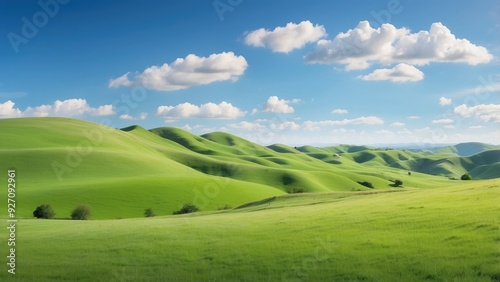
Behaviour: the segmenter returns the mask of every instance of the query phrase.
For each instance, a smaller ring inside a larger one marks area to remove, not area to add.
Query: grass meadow
[[[415,152],[346,145],[322,148],[307,146],[293,148],[282,144],[265,147],[226,133],[218,132],[197,136],[175,128],[159,128],[150,131],[134,126],[120,130],[78,120],[54,118],[0,120],[0,173],[16,169],[16,276],[0,270],[0,281],[500,281],[500,185],[497,176],[499,150],[494,149],[469,157],[452,157],[451,153]],[[80,203],[92,208],[92,220],[84,221],[69,220],[71,212]],[[33,212],[40,204],[50,204],[55,210],[55,220],[33,219]],[[452,180],[474,165],[473,174],[494,179],[467,181]],[[185,203],[195,204],[202,212],[183,215],[171,215]],[[0,233],[0,244],[6,263],[8,231],[5,227]],[[0,206],[0,219],[7,221],[6,200]],[[145,208],[151,208],[157,216],[144,219]],[[396,178],[405,184],[397,188],[391,186]],[[7,189],[0,189],[0,199],[7,199]],[[372,182],[374,189],[369,189],[358,182]]]
[[[273,281],[495,281],[500,278],[499,181],[473,181],[465,185],[432,189],[422,189],[369,192],[338,192],[315,194],[288,195],[257,202],[232,210],[205,212],[185,215],[113,220],[78,221],[21,219],[18,225],[18,264],[15,279],[2,272],[1,281]],[[0,244],[5,245],[6,234],[4,230]]]

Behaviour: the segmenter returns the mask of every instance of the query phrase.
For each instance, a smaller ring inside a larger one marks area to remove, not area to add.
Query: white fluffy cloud
[[[452,102],[453,101],[449,98],[444,97],[440,97],[439,102],[440,105],[443,106],[450,105]]]
[[[115,113],[112,105],[105,105],[94,108],[90,107],[85,99],[69,99],[63,101],[57,100],[51,105],[42,105],[34,107],[29,107],[22,111],[20,109],[14,108],[15,103],[10,100],[0,105],[0,117],[20,117],[25,116],[42,117],[53,116],[70,117],[81,116],[87,114],[93,116],[105,116],[114,115]]]
[[[346,114],[349,112],[345,109],[335,109],[331,112],[334,114]]]
[[[302,126],[305,130],[316,131],[322,129],[322,127],[328,126],[351,125],[379,125],[384,123],[383,119],[376,116],[363,116],[361,117],[352,119],[334,120],[312,121],[307,121],[302,124]]]
[[[374,81],[387,80],[394,82],[412,82],[422,80],[424,77],[424,73],[415,67],[404,63],[401,63],[390,69],[386,68],[374,70],[371,74],[361,76],[357,77],[364,80]]]
[[[111,88],[122,86],[140,86],[159,91],[172,91],[184,89],[194,86],[204,85],[219,81],[225,81],[229,80],[236,81],[244,72],[248,66],[247,62],[243,56],[237,56],[232,52],[225,52],[217,54],[213,54],[208,57],[199,57],[193,54],[188,55],[184,58],[179,58],[174,61],[170,65],[166,63],[160,66],[152,66],[146,69],[142,73],[136,74],[130,81],[128,73],[110,81],[108,86]]]
[[[265,126],[257,122],[254,122],[242,121],[238,123],[228,124],[228,127],[234,129],[248,130],[249,131],[261,130],[265,128]]]
[[[0,118],[6,118],[19,117],[23,115],[22,111],[16,108],[14,108],[15,104],[15,103],[9,100],[3,103],[0,103]]]
[[[308,43],[315,42],[326,35],[326,32],[323,26],[319,25],[314,25],[309,21],[303,21],[298,24],[289,22],[285,27],[276,27],[273,31],[262,28],[253,31],[247,34],[245,38],[245,44],[256,47],[264,47],[269,48],[274,52],[278,52],[287,53],[295,49],[301,48]]]
[[[270,128],[273,130],[281,130],[279,131],[288,130],[296,130],[300,128],[300,125],[292,121],[285,121],[287,122],[278,123],[274,123],[270,124]]]
[[[431,123],[438,124],[450,124],[454,122],[454,120],[450,119],[436,119],[431,121],[433,122]]]
[[[231,119],[241,117],[247,114],[246,112],[241,110],[230,103],[224,101],[218,104],[212,103],[210,102],[199,106],[189,103],[185,103],[174,106],[161,106],[157,108],[156,114],[164,117],[171,120],[193,118],[204,118],[227,119]]]
[[[267,101],[263,107],[263,111],[267,112],[284,113],[294,113],[294,108],[288,104],[294,103],[298,103],[300,100],[296,99],[290,100],[292,101],[281,99],[280,99],[276,96],[270,96]]]
[[[470,117],[472,116],[484,122],[493,122],[497,123],[500,122],[500,104],[482,104],[470,107],[464,104],[461,105],[454,108],[454,113],[458,114],[464,117]]]
[[[130,72],[128,72],[123,75],[115,79],[110,81],[108,87],[111,88],[116,88],[122,86],[126,86],[128,87],[132,86],[133,83],[129,80],[128,75],[129,77]]]
[[[390,125],[392,127],[401,127],[405,126],[405,123],[399,122],[395,122]]]
[[[412,34],[407,28],[397,28],[391,24],[384,24],[376,29],[372,28],[368,21],[362,21],[355,28],[339,34],[332,40],[322,40],[318,41],[315,52],[310,53],[305,56],[305,62],[329,64],[336,63],[345,65],[346,70],[367,69],[373,62],[385,65],[396,63],[404,63],[414,65],[424,65],[434,62],[442,62],[465,63],[472,65],[490,62],[493,58],[486,48],[476,45],[465,39],[459,39],[445,26],[441,23],[433,23],[428,31],[420,31]]]
[[[88,113],[92,116],[107,116],[115,114],[114,110],[112,105],[104,105],[97,108],[90,108],[89,106]]]
[[[128,114],[123,114],[119,116],[119,119],[124,120],[145,120],[147,118],[148,114],[144,112],[137,117],[137,118],[132,116]]]

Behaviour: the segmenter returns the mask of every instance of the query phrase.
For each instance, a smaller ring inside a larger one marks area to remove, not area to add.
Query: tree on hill
[[[154,217],[155,215],[152,209],[153,208],[147,208],[146,210],[145,208],[144,215],[146,217]]]
[[[472,176],[468,173],[466,173],[461,176],[461,180],[472,180]]]
[[[73,211],[71,214],[71,218],[75,220],[86,220],[90,219],[91,213],[91,208],[85,205],[78,205]]]
[[[394,182],[394,187],[399,187],[403,185],[403,181],[398,179],[397,178]]]
[[[51,205],[45,204],[43,204],[39,206],[33,212],[33,216],[37,218],[48,219],[54,218],[55,214],[55,213]]]
[[[174,215],[181,214],[191,213],[199,211],[199,208],[194,205],[189,203],[185,203],[178,211],[174,211],[173,213]]]

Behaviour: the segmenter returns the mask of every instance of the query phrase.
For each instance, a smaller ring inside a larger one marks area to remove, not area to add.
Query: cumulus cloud
[[[170,64],[166,63],[160,66],[152,66],[137,74],[130,81],[128,72],[118,78],[110,80],[108,87],[113,88],[123,86],[142,86],[149,89],[160,91],[174,91],[184,89],[195,86],[204,85],[219,81],[228,81],[226,80],[236,81],[244,72],[248,66],[247,62],[243,56],[237,56],[232,52],[225,52],[217,54],[213,54],[208,57],[199,57],[193,54],[188,55],[184,58],[179,58]]]
[[[14,108],[15,104],[15,103],[9,100],[3,103],[0,103],[0,117],[2,118],[6,118],[19,117],[23,115],[22,111],[16,108]]]
[[[261,130],[265,128],[265,126],[257,122],[254,122],[242,121],[238,123],[228,124],[228,127],[234,129],[248,130],[249,131]]]
[[[365,75],[359,76],[357,77],[364,80],[373,81],[388,80],[394,82],[410,82],[419,81],[424,78],[424,73],[415,67],[404,63],[401,63],[390,69],[386,68],[374,70],[372,73]]]
[[[115,114],[114,110],[112,105],[104,105],[97,108],[89,108],[88,111],[91,116],[107,116]]]
[[[229,103],[224,101],[218,104],[212,103],[211,102],[198,106],[187,102],[185,103],[174,106],[161,106],[157,108],[156,114],[164,117],[167,119],[172,119],[203,118],[226,119],[232,119],[240,117],[246,115],[246,111],[243,111]]]
[[[454,113],[458,114],[464,117],[474,117],[484,122],[493,122],[497,123],[500,122],[500,104],[482,104],[470,107],[464,104],[461,105],[454,108]]]
[[[390,125],[392,127],[401,127],[405,126],[405,123],[399,122],[395,122]]]
[[[315,42],[326,35],[326,32],[323,26],[319,25],[314,25],[309,21],[303,21],[298,24],[290,22],[284,27],[276,27],[273,31],[262,28],[253,31],[247,34],[245,38],[245,44],[256,47],[262,47],[269,48],[274,52],[287,53],[295,49],[301,48],[308,43]]]
[[[379,125],[384,123],[383,119],[376,116],[363,116],[356,118],[352,119],[334,120],[312,121],[307,121],[302,124],[302,127],[307,130],[313,131],[320,130],[322,127],[327,126],[351,125]]]
[[[146,119],[148,114],[144,112],[137,117],[137,118],[132,116],[128,114],[123,114],[119,116],[119,119],[124,120],[144,120]]]
[[[436,119],[431,121],[433,122],[431,123],[438,124],[450,124],[454,122],[454,120],[450,119]]]
[[[127,114],[123,114],[119,116],[119,119],[124,120],[134,120],[136,119],[132,116]]]
[[[444,97],[440,97],[439,102],[440,105],[443,106],[450,105],[452,102],[453,101],[449,98]]]
[[[301,100],[299,100],[295,99],[291,101],[282,99],[280,99],[276,96],[273,96],[269,97],[263,108],[263,111],[267,112],[284,113],[294,113],[294,108],[288,104],[295,103],[296,103]]]
[[[335,109],[331,112],[334,114],[346,114],[349,112],[345,109]]]
[[[339,34],[332,40],[322,40],[318,41],[315,52],[310,53],[305,56],[305,61],[311,63],[331,64],[335,63],[345,65],[345,70],[366,69],[373,63],[387,65],[395,63],[404,63],[414,65],[424,65],[434,62],[463,63],[474,65],[490,62],[493,58],[486,48],[472,43],[466,39],[458,39],[446,26],[438,22],[432,24],[429,31],[423,30],[413,34],[407,28],[397,28],[391,24],[384,24],[376,29],[372,28],[368,21],[361,21],[355,28]]]
[[[285,121],[287,122],[278,123],[274,123],[270,124],[270,128],[273,130],[281,130],[279,131],[286,130],[296,130],[300,128],[300,125],[292,121]]]
[[[70,99],[62,101],[57,100],[51,105],[42,105],[34,107],[29,107],[22,111],[18,108],[14,108],[15,103],[10,100],[4,103],[0,103],[0,117],[20,117],[24,116],[27,117],[31,116],[36,117],[59,116],[64,117],[70,117],[81,116],[87,114],[93,116],[105,116],[114,115],[115,113],[112,105],[105,105],[94,108],[90,107],[90,106],[85,99]]]
[[[132,83],[128,78],[130,72],[128,72],[123,75],[113,80],[110,80],[108,87],[111,88],[116,88],[121,86],[125,86],[129,87],[132,86]]]

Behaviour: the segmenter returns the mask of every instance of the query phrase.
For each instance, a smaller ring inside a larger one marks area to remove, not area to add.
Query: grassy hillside
[[[485,151],[492,150],[500,150],[500,145],[495,145],[487,144],[476,142],[469,142],[467,143],[463,143],[451,146],[448,146],[435,150],[435,153],[442,154],[444,153],[455,154],[459,156],[471,156]]]
[[[441,188],[367,192],[344,192],[292,195],[271,198],[233,210],[154,218],[92,221],[74,221],[25,219],[19,222],[19,235],[17,250],[18,266],[15,280],[4,271],[0,272],[1,281],[161,281],[279,281],[496,281],[500,280],[499,223],[499,182],[492,181],[471,181],[461,185]],[[0,237],[0,244],[6,245],[7,231],[4,227]]]
[[[87,204],[92,208],[95,219],[141,217],[145,208],[152,207],[157,214],[170,214],[184,203],[191,202],[206,210],[213,210],[226,205],[234,206],[249,201],[285,193],[275,187],[204,174],[177,162],[176,158],[197,156],[197,154],[180,146],[175,142],[161,138],[139,127],[129,128],[125,131],[110,128],[79,120],[55,118],[10,119],[0,120],[0,159],[0,170],[4,171],[13,168],[17,171],[19,192],[16,199],[24,204],[16,211],[19,217],[32,217],[32,212],[36,206],[46,203],[53,205],[56,211],[56,216],[62,218],[69,217],[71,210],[79,203]],[[0,197],[6,197],[6,189],[1,189]],[[7,209],[2,209],[0,214],[5,215]]]
[[[360,146],[351,147],[343,145],[323,148],[319,148],[308,146],[304,146],[297,149],[309,156],[333,164],[342,164],[352,161],[358,164],[362,164],[366,167],[389,167],[396,168],[401,170],[414,171],[426,174],[442,176],[455,179],[459,179],[461,175],[468,172],[475,178],[482,179],[487,179],[500,178],[500,170],[493,169],[500,164],[500,160],[499,149],[491,149],[499,146],[490,145],[479,143],[465,143],[443,148],[433,153],[423,152],[414,152],[406,150],[382,149]],[[476,144],[471,147],[480,152],[476,154],[468,157],[460,156],[456,152],[457,148],[470,148],[469,144]]]
[[[23,202],[18,211],[18,216],[31,217],[36,206],[43,204],[53,204],[58,218],[67,218],[74,207],[80,203],[88,205],[93,209],[94,219],[107,219],[141,217],[145,208],[152,208],[158,215],[167,215],[178,209],[184,203],[194,203],[204,210],[216,210],[227,205],[235,206],[248,202],[289,193],[370,190],[357,182],[370,181],[378,189],[391,189],[391,180],[402,179],[406,188],[431,188],[456,184],[447,177],[458,177],[467,170],[473,177],[486,178],[500,177],[498,167],[499,151],[491,150],[469,157],[451,157],[447,154],[423,155],[407,151],[395,150],[383,150],[365,146],[354,146],[344,145],[321,148],[306,146],[294,148],[281,144],[265,147],[224,132],[217,132],[198,136],[177,128],[165,127],[149,131],[139,126],[132,126],[120,130],[80,120],[57,118],[0,119],[0,171],[15,168],[18,172],[20,192],[17,199]],[[0,191],[0,197],[6,196],[6,189]],[[1,209],[0,215],[6,215],[6,209]],[[407,173],[408,169],[414,172],[410,177]]]

